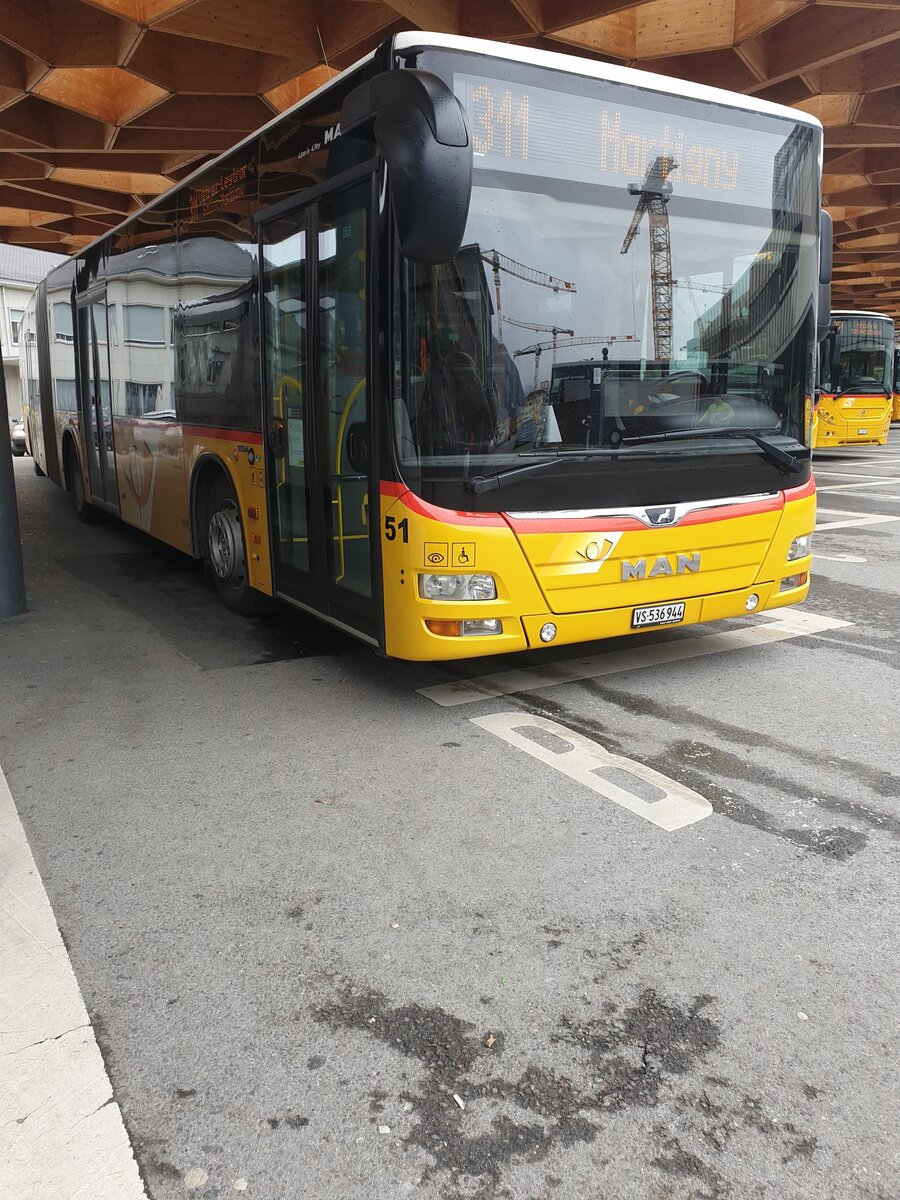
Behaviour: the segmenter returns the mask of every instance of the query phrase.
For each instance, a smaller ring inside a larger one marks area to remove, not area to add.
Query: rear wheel
[[[210,493],[207,541],[209,567],[219,595],[226,607],[239,615],[248,616],[258,615],[264,610],[265,598],[249,585],[243,530],[237,501],[229,481],[221,476],[214,482]]]
[[[86,523],[93,520],[95,513],[93,506],[86,500],[80,463],[73,443],[70,440],[67,450],[67,472],[69,484],[69,490],[75,515],[81,521]]]

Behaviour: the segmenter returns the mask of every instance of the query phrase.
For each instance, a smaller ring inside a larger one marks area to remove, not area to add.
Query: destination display
[[[746,205],[771,208],[790,187],[787,177],[803,155],[796,129],[785,121],[777,132],[733,126],[723,120],[723,109],[709,105],[710,120],[668,114],[663,111],[551,90],[456,74],[453,89],[469,115],[476,167],[622,187],[643,182],[650,167],[659,159],[676,163],[661,180],[672,184],[673,194],[692,197],[718,198]],[[632,90],[619,86],[624,98]]]
[[[855,319],[839,318],[835,323],[840,326],[843,338],[866,339],[875,339],[879,341],[892,340],[893,334],[893,323],[887,318],[880,320],[876,318]]]

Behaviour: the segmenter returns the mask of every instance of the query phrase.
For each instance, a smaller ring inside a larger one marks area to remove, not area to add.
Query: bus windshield
[[[850,393],[890,395],[892,390],[894,326],[891,320],[874,315],[832,314],[832,333],[822,346],[822,390],[832,394]]]
[[[474,144],[474,184],[465,244],[452,262],[435,267],[398,261],[399,330],[396,346],[396,439],[401,469],[408,478],[466,479],[522,463],[523,457],[599,448],[667,431],[749,428],[800,449],[808,443],[808,399],[813,387],[819,134],[808,124],[517,64],[431,53],[418,60],[448,79],[467,111]],[[641,454],[703,462],[726,455],[759,453],[751,441],[708,438],[650,444]],[[583,469],[590,476],[625,468],[597,455]]]

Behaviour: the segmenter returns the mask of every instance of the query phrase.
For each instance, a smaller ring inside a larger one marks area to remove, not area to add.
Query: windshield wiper
[[[801,460],[786,452],[752,429],[724,427],[701,430],[693,429],[677,430],[622,439],[624,444],[644,444],[675,440],[706,439],[720,437],[745,438],[752,440],[764,453],[770,459],[787,472],[798,473],[804,469],[808,460]]]
[[[685,440],[721,437],[739,437],[748,438],[755,442],[769,458],[786,471],[798,473],[804,469],[806,461],[795,458],[764,438],[754,430],[727,428],[702,430],[677,430],[637,437],[625,438],[616,447],[576,451],[556,452],[553,457],[496,472],[486,476],[475,476],[466,481],[464,488],[470,494],[477,495],[500,488],[508,481],[539,473],[564,462],[580,462],[599,457],[621,458],[638,452],[641,445],[672,440]]]
[[[484,476],[475,476],[465,482],[465,490],[470,494],[477,495],[500,488],[506,480],[534,474],[558,465],[562,462],[580,462],[596,457],[622,456],[623,450],[594,449],[570,452],[551,452],[555,456],[521,466],[513,467]]]
[[[854,394],[858,396],[888,396],[892,394],[888,389],[883,386],[875,385],[873,391],[863,391],[863,385],[854,386],[852,383],[850,385],[836,393],[833,398],[837,399],[849,394]]]

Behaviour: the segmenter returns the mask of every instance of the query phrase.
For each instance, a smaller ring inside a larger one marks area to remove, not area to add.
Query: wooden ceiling
[[[72,253],[192,170],[206,157],[222,151],[395,32],[414,27],[508,41],[632,65],[793,105],[819,116],[826,128],[825,197],[835,221],[835,306],[874,308],[900,317],[900,0],[394,0],[0,0],[0,241]]]

